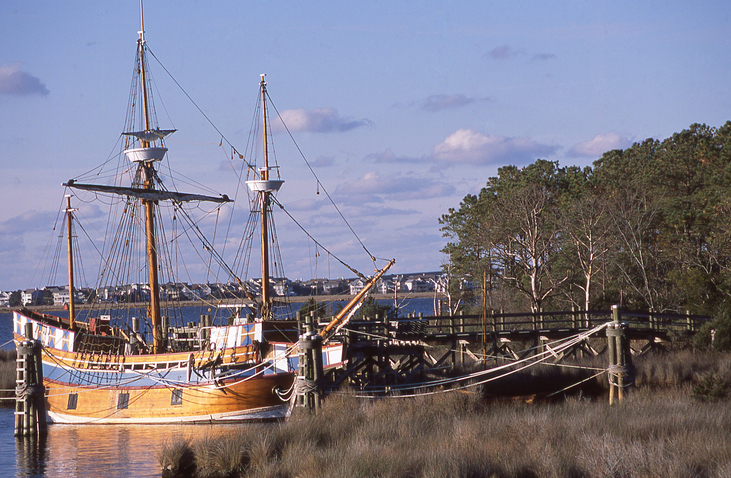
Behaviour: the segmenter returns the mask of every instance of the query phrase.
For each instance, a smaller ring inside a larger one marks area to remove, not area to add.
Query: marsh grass
[[[195,471],[195,455],[189,440],[179,437],[175,437],[164,441],[157,453],[157,458],[164,473],[173,476],[187,476],[191,474]]]
[[[347,392],[330,395],[318,416],[298,409],[288,421],[269,425],[243,425],[238,436],[219,439],[204,437],[189,445],[197,468],[176,476],[235,477],[384,477],[407,478],[478,477],[503,478],[546,477],[552,478],[621,477],[731,477],[731,447],[727,446],[731,428],[731,408],[726,396],[714,401],[696,399],[692,391],[712,375],[714,384],[731,383],[731,355],[679,353],[637,358],[637,387],[620,406],[609,406],[605,397],[590,399],[581,394],[563,397],[558,401],[529,404],[490,401],[477,392],[451,392],[406,399],[364,399]],[[173,475],[171,466],[166,475]]]

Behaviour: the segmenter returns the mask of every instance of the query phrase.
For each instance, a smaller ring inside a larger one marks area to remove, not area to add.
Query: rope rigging
[[[372,262],[376,261],[375,256],[370,252],[344,216],[324,186],[321,182],[293,136],[286,124],[282,119],[281,115],[268,94],[267,94],[271,104],[280,119],[281,122],[300,155],[305,162],[308,168],[316,180],[319,195],[319,188],[321,188],[339,215],[350,230],[361,246],[368,255]]]
[[[202,262],[206,277],[225,275],[234,280],[249,299],[256,300],[252,286],[236,271],[239,264],[247,273],[249,266],[248,254],[240,254],[243,248],[251,245],[253,234],[248,227],[240,241],[233,268],[224,258],[224,254],[214,247],[222,204],[210,209],[203,209],[198,201],[191,207],[185,206],[173,196],[163,197],[163,193],[175,193],[162,185],[162,174],[172,187],[177,181],[204,189],[196,180],[173,171],[167,154],[158,159],[163,159],[160,172],[152,163],[143,163],[125,155],[127,150],[138,145],[138,139],[145,148],[154,141],[166,150],[163,136],[151,140],[150,134],[162,131],[152,125],[157,123],[155,105],[151,100],[154,79],[142,62],[142,51],[150,55],[221,138],[219,146],[225,144],[231,149],[231,158],[237,155],[246,169],[246,176],[263,177],[254,162],[233,145],[141,39],[140,49],[135,58],[133,80],[130,89],[124,132],[116,141],[115,148],[121,148],[119,153],[109,155],[103,164],[84,173],[69,181],[67,185],[73,187],[78,201],[85,204],[94,199],[110,207],[104,234],[95,229],[99,237],[108,238],[93,240],[83,224],[77,223],[99,258],[99,272],[96,279],[96,292],[111,288],[124,302],[145,300],[144,284],[159,282],[150,278],[150,268],[160,274],[161,284],[168,280],[178,281],[181,274],[190,274],[181,254],[178,238],[186,237]],[[286,125],[281,122],[315,180],[319,194],[320,188],[375,266],[376,257],[371,254],[323,185]],[[161,261],[154,266],[143,259],[145,219],[147,213],[139,202],[154,202],[155,217],[153,237],[159,237],[160,241],[148,241],[148,249],[159,255]],[[359,278],[367,280],[366,276],[339,258],[313,237],[272,194],[270,204],[277,204],[294,223],[317,247],[336,260]],[[271,226],[272,241],[277,246],[270,249],[271,264],[285,278],[274,221],[268,221]],[[102,190],[99,184],[94,190],[74,182],[83,178],[114,185],[115,189]],[[212,242],[201,228],[202,221],[214,214],[216,218]],[[162,199],[172,199],[170,213],[172,228],[168,227],[162,217],[163,210]],[[146,116],[141,131],[138,125],[142,120],[138,102],[149,101],[151,123]],[[50,268],[54,274],[58,271],[61,255],[61,238]],[[245,152],[253,156],[256,142],[253,126]],[[132,197],[138,190],[153,190],[161,198],[160,203],[149,195]],[[224,251],[227,244],[233,217],[231,213],[228,228],[222,242]],[[109,302],[96,301],[95,310],[111,309]],[[281,115],[264,87],[263,93],[277,115]],[[74,242],[74,262],[80,261],[79,244]],[[243,182],[243,170],[239,170],[236,194]],[[122,315],[130,316],[131,312],[122,312],[114,318],[124,320]],[[129,285],[128,290],[116,289],[115,285]],[[272,214],[268,205],[260,214]],[[267,145],[271,139],[271,130],[267,130]],[[147,77],[138,73],[143,69],[148,72]],[[82,276],[85,280],[83,267],[78,267]],[[121,221],[115,223],[114,216],[121,217]],[[203,214],[197,214],[193,209],[197,207]],[[270,168],[276,170],[279,176],[279,165]],[[271,155],[276,160],[272,143]],[[172,233],[172,237],[165,238],[165,233]],[[78,193],[83,189],[89,196]],[[133,186],[126,189],[123,184]],[[163,130],[167,133],[175,130]]]

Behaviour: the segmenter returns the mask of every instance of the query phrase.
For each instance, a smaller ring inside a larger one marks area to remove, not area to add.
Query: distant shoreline
[[[347,294],[340,295],[295,296],[283,297],[275,297],[275,301],[281,302],[286,300],[291,303],[301,303],[313,298],[317,302],[330,302],[349,301],[355,296]],[[233,304],[242,301],[239,299],[223,299],[216,301],[203,301],[199,300],[187,301],[180,301],[179,304],[186,307],[221,305]],[[412,292],[400,293],[396,296],[399,301],[406,299],[423,298],[433,298],[436,293],[432,292]],[[28,306],[27,309],[42,312],[50,312],[64,310],[64,306],[46,305],[39,305],[35,306]],[[146,307],[146,303],[136,302],[138,303],[120,303],[112,304],[117,308],[142,308]],[[394,300],[394,294],[371,294],[370,296],[377,300]],[[9,313],[21,307],[8,307],[4,310],[0,309],[0,313],[4,312]],[[437,298],[443,298],[445,294],[437,294]],[[85,304],[81,304],[76,307],[83,308]]]

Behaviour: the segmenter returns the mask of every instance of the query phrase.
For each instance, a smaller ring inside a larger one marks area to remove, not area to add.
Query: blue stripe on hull
[[[192,372],[189,381],[187,369],[177,369],[138,371],[95,370],[75,369],[71,370],[65,369],[58,365],[44,362],[43,371],[45,378],[54,381],[74,385],[106,387],[110,386],[114,387],[125,386],[135,387],[166,386],[180,386],[215,383],[209,371],[202,373]],[[240,379],[255,375],[255,370],[251,369],[219,376],[215,378]],[[268,371],[262,375],[271,375],[274,371]]]

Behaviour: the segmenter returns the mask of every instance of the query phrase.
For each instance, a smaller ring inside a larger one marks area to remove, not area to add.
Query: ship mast
[[[268,130],[266,97],[267,93],[265,75],[261,74],[260,91],[262,97],[264,164],[259,170],[259,179],[246,181],[249,188],[257,194],[260,212],[262,266],[261,297],[261,319],[272,319],[272,301],[269,290],[269,258],[268,213],[270,201],[270,195],[279,190],[284,181],[270,179],[270,171],[268,155]]]
[[[142,204],[145,210],[146,220],[145,224],[150,292],[150,302],[148,310],[148,315],[152,323],[153,342],[152,353],[160,353],[164,351],[164,336],[161,326],[160,297],[159,291],[158,270],[154,215],[154,201],[147,199],[142,199]],[[145,44],[144,33],[144,21],[142,0],[140,0],[141,31],[139,32],[138,47],[143,113],[144,131],[150,131],[150,121],[144,48]],[[142,170],[144,179],[143,184],[144,189],[154,190],[154,161],[139,161],[139,166]],[[142,148],[150,148],[150,142],[143,139],[141,143]]]
[[[269,191],[265,190],[260,192],[261,239],[262,265],[262,319],[268,319],[271,315],[271,311],[269,289],[269,260],[268,233],[267,212],[269,204]],[[264,166],[261,171],[261,180],[268,181],[269,177],[268,156],[267,123],[266,90],[266,82],[262,73],[260,85],[262,100],[263,128],[263,142]]]
[[[71,195],[67,195],[66,200],[67,237],[68,249],[68,279],[69,283],[68,287],[69,291],[69,301],[68,305],[69,319],[69,327],[72,332],[75,328],[75,322],[74,324],[75,315],[74,292],[74,280],[73,257],[72,220]]]

